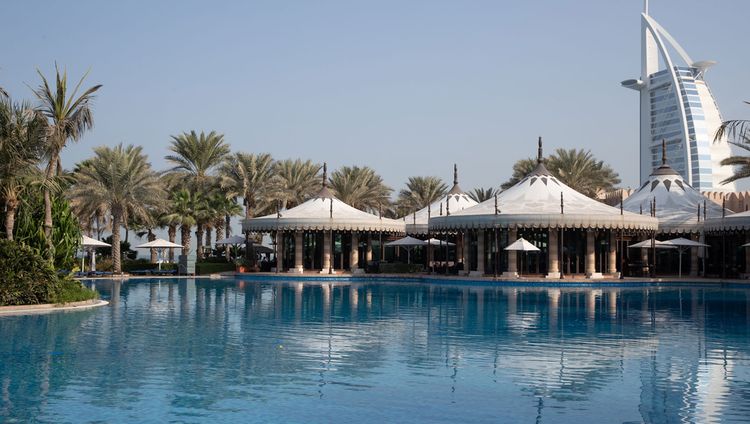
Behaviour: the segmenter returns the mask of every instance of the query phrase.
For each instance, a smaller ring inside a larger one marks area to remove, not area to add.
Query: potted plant
[[[242,273],[248,272],[249,268],[249,262],[246,258],[242,257],[238,257],[240,258],[235,259],[236,271]]]

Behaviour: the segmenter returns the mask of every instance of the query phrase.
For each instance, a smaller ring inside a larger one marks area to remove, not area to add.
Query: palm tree
[[[554,153],[544,160],[546,167],[551,174],[575,190],[590,197],[595,197],[599,192],[611,190],[620,182],[619,176],[610,166],[595,158],[591,152],[580,149],[567,149],[557,148]],[[537,159],[523,159],[516,162],[513,167],[513,174],[511,179],[501,185],[502,190],[510,188],[527,175],[537,166]]]
[[[130,219],[146,222],[152,219],[152,211],[162,207],[166,194],[160,183],[159,176],[152,168],[141,148],[131,145],[124,147],[120,144],[113,148],[102,146],[95,149],[95,155],[76,175],[76,182],[70,190],[70,196],[74,199],[84,199],[95,204],[104,205],[112,216],[112,253],[115,272],[121,272],[120,242],[120,227]]]
[[[213,197],[210,200],[211,207],[214,212],[212,224],[216,230],[216,238],[217,240],[223,237],[228,237],[231,235],[230,222],[232,216],[240,215],[243,211],[241,206],[232,198],[228,198],[220,193],[215,193]],[[227,259],[228,259],[229,246],[226,245]]]
[[[271,182],[275,172],[274,161],[271,155],[266,153],[256,154],[247,154],[238,152],[226,159],[219,170],[221,188],[226,191],[226,197],[242,197],[245,208],[245,218],[251,218],[257,214],[259,210],[268,210],[271,200]]]
[[[188,255],[190,250],[191,236],[190,230],[197,222],[195,207],[200,200],[201,195],[193,192],[187,189],[180,189],[172,194],[171,200],[168,207],[169,213],[163,218],[167,221],[180,227],[181,243],[183,247],[183,255]]]
[[[17,104],[6,98],[0,98],[0,198],[5,208],[5,235],[7,239],[12,240],[16,213],[22,192],[29,186],[32,180],[38,179],[39,175],[37,165],[41,160],[44,153],[44,141],[46,124],[44,118],[26,103]]]
[[[211,172],[219,166],[230,152],[229,146],[224,142],[223,135],[212,131],[208,134],[192,131],[189,133],[185,132],[176,136],[172,136],[172,142],[169,149],[173,154],[168,155],[164,158],[175,165],[169,172],[178,174],[183,180],[187,187],[193,190],[205,190],[211,183]]]
[[[579,192],[593,198],[600,192],[612,190],[620,181],[619,176],[611,167],[600,160],[596,160],[591,152],[580,149],[566,149],[558,148],[552,156],[548,159],[546,164],[549,171],[570,187]]]
[[[409,178],[406,184],[406,188],[399,191],[399,197],[397,202],[400,210],[404,215],[426,207],[444,197],[448,191],[448,187],[440,178],[431,176],[416,176]]]
[[[311,197],[320,190],[321,184],[321,178],[318,174],[322,166],[309,160],[304,161],[297,159],[295,160],[285,160],[276,162],[274,176],[272,180],[272,200],[276,201],[281,208],[291,208],[298,205]],[[271,208],[276,206],[271,201]]]
[[[38,69],[37,71],[42,80],[41,85],[33,92],[40,101],[39,111],[48,119],[48,127],[46,141],[46,154],[48,161],[45,172],[44,202],[45,206],[44,232],[48,245],[48,258],[54,257],[54,247],[52,241],[52,232],[53,224],[52,217],[51,182],[60,169],[60,155],[69,140],[78,141],[86,131],[93,127],[93,116],[91,106],[94,97],[94,93],[100,89],[102,85],[96,85],[85,90],[78,96],[79,91],[88,73],[86,72],[70,94],[67,85],[67,72],[60,73],[59,68],[55,64],[56,78],[56,85],[53,91],[44,75]]]
[[[491,187],[486,189],[479,187],[480,188],[475,188],[471,191],[466,194],[477,203],[481,203],[485,201],[493,198],[500,193],[500,190]]]
[[[331,187],[339,199],[353,207],[370,212],[376,210],[381,206],[390,202],[390,194],[393,190],[384,184],[382,179],[373,169],[366,166],[362,167],[355,166],[351,167],[345,166],[332,173],[330,179]]]
[[[513,166],[513,172],[511,178],[507,181],[501,185],[501,190],[505,190],[513,186],[531,172],[533,171],[537,164],[537,159],[526,158],[528,159],[522,159],[516,162]]]
[[[734,139],[731,143],[745,150],[750,151],[749,143],[750,145],[750,120],[729,120],[722,123],[715,135],[714,141],[720,140],[727,136]],[[750,177],[750,156],[732,156],[722,160],[720,164],[723,166],[739,166],[732,176],[722,181],[722,184],[730,183],[739,179]],[[745,103],[750,105],[750,101]]]

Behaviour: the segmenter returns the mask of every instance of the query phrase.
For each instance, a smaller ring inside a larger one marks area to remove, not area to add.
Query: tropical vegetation
[[[730,139],[730,143],[741,148],[746,151],[750,152],[750,120],[730,120],[722,122],[715,136],[715,141],[719,141],[727,137]],[[723,184],[750,177],[750,156],[746,155],[742,156],[731,156],[721,161],[721,166],[734,166],[736,167],[732,176],[722,181]],[[745,103],[750,105],[750,101]]]

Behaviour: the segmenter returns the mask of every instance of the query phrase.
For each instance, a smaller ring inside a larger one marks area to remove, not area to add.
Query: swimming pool
[[[373,422],[744,422],[750,417],[750,290],[715,287],[631,287],[615,288],[514,286],[510,287],[457,286],[401,282],[282,282],[191,279],[146,279],[125,281],[96,281],[96,287],[111,304],[94,310],[0,318],[0,422]]]

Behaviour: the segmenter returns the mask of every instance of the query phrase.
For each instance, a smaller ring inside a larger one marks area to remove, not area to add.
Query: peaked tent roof
[[[662,143],[662,165],[654,169],[648,180],[634,193],[623,201],[623,209],[637,214],[643,211],[650,211],[652,202],[656,201],[656,216],[659,221],[659,233],[680,233],[699,232],[703,225],[704,219],[720,218],[722,214],[722,208],[688,184],[677,172],[666,163],[666,144]]]
[[[403,217],[405,224],[407,234],[428,234],[428,222],[430,217],[438,216],[445,214],[457,212],[473,206],[477,205],[477,202],[470,198],[460,187],[458,183],[458,172],[457,167],[454,163],[454,179],[453,186],[449,192],[443,197],[424,208]]]
[[[399,220],[384,218],[359,210],[337,199],[329,190],[327,186],[327,178],[326,165],[324,164],[323,182],[321,191],[314,197],[293,208],[281,211],[277,214],[272,214],[261,217],[243,220],[243,230],[258,232],[282,230],[283,231],[297,231],[322,230],[380,232],[404,234],[404,223]]]
[[[497,211],[495,205],[495,199],[490,199],[475,206],[448,216],[431,218],[429,224],[430,230],[449,230],[479,228],[598,228],[656,230],[658,221],[652,217],[625,212],[592,199],[570,188],[551,174],[543,164],[541,139],[540,137],[537,164],[535,169],[515,185],[499,194],[497,198]]]
[[[745,230],[750,229],[750,211],[746,211],[740,213],[728,214],[722,218],[721,216],[711,219],[706,220],[703,225],[703,229],[706,231],[722,231]]]

